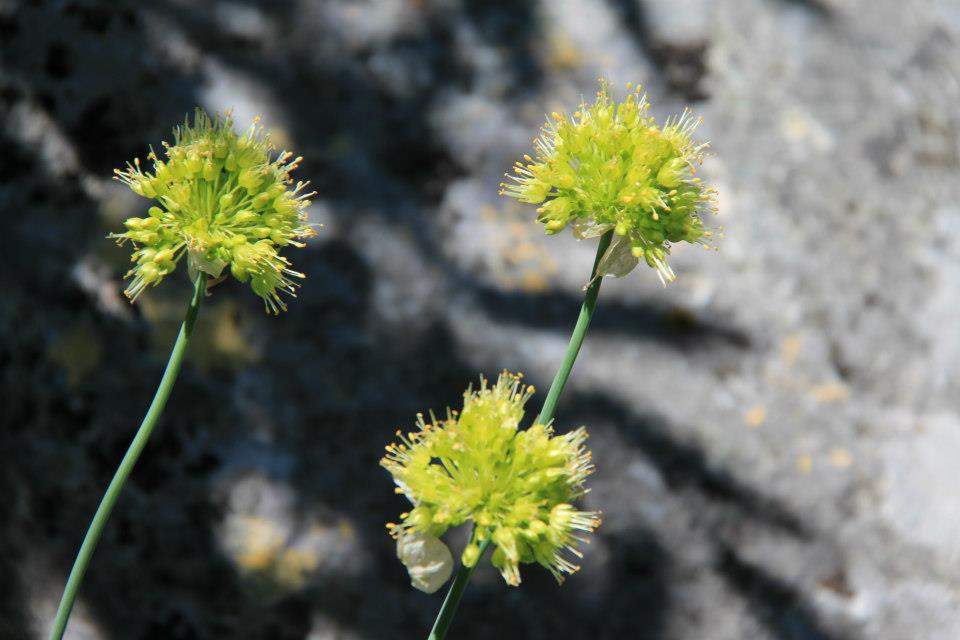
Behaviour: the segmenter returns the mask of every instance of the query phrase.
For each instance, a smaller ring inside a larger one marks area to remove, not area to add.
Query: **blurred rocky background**
[[[596,321],[558,412],[559,430],[588,424],[598,469],[586,504],[606,515],[579,573],[559,589],[543,569],[527,568],[521,589],[508,588],[487,565],[476,573],[452,632],[456,638],[634,638],[654,640],[953,640],[960,637],[960,211],[960,4],[952,0],[385,0],[214,1],[0,0],[0,286],[0,639],[44,638],[83,531],[155,388],[191,289],[181,273],[131,306],[120,295],[129,253],[104,237],[148,205],[110,179],[112,169],[158,143],[196,104],[210,111],[233,109],[240,124],[261,114],[280,144],[306,157],[300,172],[320,192],[310,214],[324,228],[306,250],[289,253],[308,279],[287,315],[268,318],[248,288],[229,282],[215,288],[200,314],[199,333],[162,422],[122,496],[88,573],[68,635],[72,640],[423,638],[443,597],[414,592],[383,525],[406,507],[377,463],[384,445],[421,410],[457,405],[468,382],[510,367],[545,391],[562,354],[592,259],[593,244],[542,235],[531,208],[497,197],[499,177],[529,145],[546,112],[574,109],[604,75],[621,91],[627,80],[645,84],[660,118],[690,105],[706,119],[700,135],[714,144],[703,174],[718,187],[726,236],[718,254],[679,246],[672,261],[680,279],[664,291],[648,269],[604,284]]]

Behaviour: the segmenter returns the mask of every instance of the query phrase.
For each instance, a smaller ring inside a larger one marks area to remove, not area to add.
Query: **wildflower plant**
[[[618,104],[610,96],[607,84],[602,83],[592,106],[585,103],[569,118],[554,111],[535,141],[535,158],[528,155],[514,165],[514,172],[501,187],[501,193],[527,203],[539,204],[538,218],[548,234],[555,234],[570,226],[578,239],[599,236],[612,230],[616,236],[598,264],[599,275],[621,276],[632,271],[641,259],[656,271],[664,286],[676,277],[667,260],[672,243],[683,241],[709,247],[714,233],[703,222],[704,215],[715,210],[715,191],[706,187],[696,174],[707,145],[694,142],[691,136],[702,121],[686,109],[680,116],[669,118],[661,128],[649,113],[650,105],[639,87]]]
[[[464,566],[473,568],[480,558],[480,545],[489,542],[495,547],[491,560],[510,586],[520,585],[520,563],[538,563],[550,571],[559,582],[579,568],[570,558],[581,556],[578,546],[599,524],[598,513],[578,510],[572,503],[586,492],[584,482],[594,469],[589,451],[583,446],[588,434],[583,427],[559,436],[549,424],[536,423],[524,430],[519,429],[525,406],[535,389],[522,383],[519,375],[503,372],[492,387],[481,375],[479,388],[465,391],[462,412],[448,411],[446,419],[426,422],[422,414],[417,417],[418,430],[405,434],[398,430],[399,442],[388,446],[381,464],[391,473],[400,492],[415,506],[401,515],[401,523],[387,526],[402,547],[405,535],[418,534],[419,539],[442,536],[449,528],[472,522],[472,538],[460,557]]]
[[[152,403],[108,487],[85,536],[65,586],[49,639],[62,639],[80,585],[103,530],[122,489],[164,409],[190,341],[208,281],[224,277],[226,269],[263,299],[267,311],[275,314],[287,308],[280,294],[292,295],[302,274],[293,270],[279,251],[287,246],[303,247],[302,240],[314,235],[304,213],[311,194],[302,193],[307,183],[293,181],[290,174],[302,160],[285,151],[274,156],[269,136],[256,119],[243,135],[235,133],[230,113],[212,118],[197,108],[192,125],[186,117],[182,125],[174,129],[174,145],[163,143],[165,160],[151,150],[147,157],[153,168],[145,173],[138,158],[114,175],[137,194],[155,200],[146,217],[132,217],[125,221],[126,232],[111,234],[121,244],[131,242],[133,267],[126,276],[132,279],[125,293],[133,302],[146,287],[158,285],[186,255],[194,290],[187,312]]]
[[[414,507],[388,528],[398,541],[398,555],[409,568],[415,586],[432,593],[449,577],[452,569],[450,553],[438,538],[450,527],[472,521],[473,529],[456,574],[434,624],[428,640],[444,640],[472,572],[489,545],[495,546],[491,559],[509,585],[520,584],[519,564],[536,562],[547,568],[559,581],[577,568],[570,556],[579,557],[578,545],[600,523],[597,512],[578,510],[572,502],[585,492],[584,480],[593,471],[583,428],[556,436],[551,427],[556,405],[572,370],[593,315],[603,275],[625,276],[642,261],[655,270],[664,287],[676,277],[667,260],[673,244],[681,241],[710,247],[715,233],[703,223],[707,213],[716,213],[717,194],[696,175],[707,145],[692,140],[700,121],[687,111],[657,126],[643,91],[628,84],[628,97],[616,103],[603,81],[593,104],[583,103],[571,118],[554,112],[535,140],[535,156],[525,155],[499,193],[537,206],[537,219],[551,235],[570,227],[578,239],[599,237],[596,255],[580,313],[539,415],[527,430],[517,428],[533,389],[522,385],[517,375],[503,374],[492,388],[482,378],[479,390],[466,391],[462,413],[449,412],[445,420],[418,418],[418,431],[400,435],[400,442],[389,446],[382,463],[394,477],[398,492],[407,496]]]

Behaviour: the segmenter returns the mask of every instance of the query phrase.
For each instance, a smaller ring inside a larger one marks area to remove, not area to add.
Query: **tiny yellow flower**
[[[463,409],[459,413],[449,410],[445,421],[431,417],[430,425],[418,414],[418,431],[405,434],[398,431],[399,443],[389,445],[381,464],[391,473],[398,488],[413,504],[412,510],[401,515],[401,524],[387,524],[392,535],[400,539],[415,533],[434,538],[467,521],[474,523],[473,536],[460,558],[465,566],[474,566],[479,559],[480,543],[490,541],[495,547],[491,560],[510,586],[520,584],[519,564],[537,562],[549,570],[558,581],[579,568],[568,556],[582,557],[576,546],[600,524],[598,512],[579,511],[571,503],[586,492],[583,482],[594,470],[589,451],[583,446],[588,434],[584,427],[562,435],[555,435],[550,425],[536,424],[522,431],[518,427],[534,388],[522,384],[519,375],[503,372],[491,388],[482,376],[479,389],[465,391]]]
[[[540,204],[538,221],[544,224],[547,234],[558,233],[570,224],[577,239],[598,236],[612,229],[616,236],[598,266],[598,274],[620,276],[632,271],[641,258],[655,270],[664,286],[676,277],[667,260],[672,243],[684,241],[708,246],[713,233],[703,225],[702,216],[709,211],[715,212],[716,191],[707,188],[695,174],[707,145],[694,143],[691,136],[702,120],[693,117],[688,110],[658,126],[649,114],[649,103],[639,87],[620,104],[611,100],[606,83],[602,83],[593,105],[584,104],[569,118],[554,112],[535,141],[536,159],[528,155],[514,165],[514,175],[508,175],[510,182],[501,184],[501,193],[527,203]]]
[[[212,119],[198,107],[191,125],[187,119],[173,131],[174,145],[163,142],[165,161],[151,149],[146,159],[152,161],[153,171],[143,171],[138,157],[124,170],[115,170],[115,178],[127,184],[136,194],[156,201],[145,218],[132,217],[125,221],[126,232],[110,235],[121,243],[130,240],[135,248],[131,260],[137,264],[126,275],[132,280],[125,292],[133,302],[147,286],[158,284],[186,254],[191,272],[203,272],[216,279],[227,267],[240,282],[248,282],[255,293],[262,298],[269,313],[287,309],[279,293],[295,295],[296,280],[305,276],[291,269],[289,261],[278,253],[286,245],[304,247],[300,240],[316,235],[307,221],[305,210],[313,193],[301,193],[308,183],[294,183],[290,175],[302,159],[285,151],[270,159],[274,150],[268,135],[256,120],[242,136],[234,131],[231,113]]]

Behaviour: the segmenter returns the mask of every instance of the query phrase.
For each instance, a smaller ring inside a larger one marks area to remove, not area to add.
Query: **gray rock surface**
[[[579,573],[559,589],[544,571],[528,568],[521,589],[509,589],[488,566],[478,570],[456,621],[456,638],[640,638],[654,640],[951,640],[960,636],[960,416],[960,180],[960,11],[955,0],[540,0],[151,1],[2,1],[0,5],[0,205],[9,227],[1,236],[0,363],[3,426],[0,430],[0,640],[44,637],[82,531],[151,396],[189,293],[186,278],[173,278],[132,307],[120,299],[127,256],[103,236],[146,205],[109,180],[111,169],[156,143],[194,106],[233,111],[241,122],[261,113],[279,141],[306,157],[301,170],[320,193],[310,215],[325,227],[308,249],[290,256],[309,277],[288,315],[267,319],[245,287],[221,284],[203,308],[197,340],[160,427],[125,491],[88,574],[68,638],[96,640],[194,638],[302,639],[423,637],[442,598],[413,591],[382,525],[405,508],[377,461],[383,445],[419,411],[454,405],[477,373],[519,368],[544,392],[562,355],[593,256],[592,243],[542,235],[531,208],[496,196],[500,176],[528,147],[546,112],[573,109],[603,74],[616,86],[643,82],[660,118],[690,105],[706,119],[700,135],[714,146],[703,175],[718,188],[725,237],[717,254],[679,246],[672,263],[680,278],[665,291],[648,270],[604,283],[596,320],[556,417],[560,430],[588,424],[598,470],[586,503],[606,515]]]

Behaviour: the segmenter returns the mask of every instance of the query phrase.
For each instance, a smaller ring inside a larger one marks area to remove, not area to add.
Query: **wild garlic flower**
[[[568,556],[582,557],[576,546],[600,524],[599,513],[579,510],[571,503],[586,492],[584,481],[594,470],[589,451],[583,446],[588,434],[583,427],[562,435],[555,435],[550,425],[536,424],[524,430],[518,430],[525,404],[535,390],[522,384],[520,376],[504,371],[492,387],[481,376],[479,390],[467,389],[461,413],[448,410],[447,419],[426,423],[421,413],[417,419],[418,431],[405,434],[398,432],[400,443],[389,445],[381,463],[393,476],[399,493],[405,494],[414,505],[410,512],[401,514],[401,524],[387,524],[391,534],[401,540],[412,534],[439,537],[449,528],[471,521],[475,525],[471,539],[461,557],[464,566],[474,566],[479,559],[481,542],[488,540],[495,546],[491,561],[511,586],[520,584],[519,564],[537,562],[549,570],[558,581],[579,568]]]
[[[554,112],[535,141],[536,159],[527,155],[514,166],[515,175],[508,175],[510,183],[502,183],[500,193],[528,203],[540,204],[538,220],[545,225],[547,234],[558,233],[570,224],[577,239],[598,236],[612,229],[616,235],[598,267],[598,274],[620,276],[630,273],[641,258],[656,271],[664,286],[676,277],[666,260],[672,243],[683,241],[708,246],[713,232],[703,226],[702,215],[715,210],[716,191],[705,187],[696,172],[707,144],[697,144],[690,138],[701,122],[687,110],[658,127],[650,113],[648,101],[639,87],[621,103],[614,103],[604,82],[591,106],[583,103],[571,119]]]
[[[228,265],[234,277],[250,286],[263,300],[269,313],[287,309],[279,293],[295,295],[296,279],[303,278],[278,251],[285,246],[303,247],[301,240],[315,235],[305,213],[311,193],[301,193],[307,183],[297,182],[294,187],[290,175],[302,159],[285,151],[271,159],[274,149],[265,130],[256,119],[242,136],[234,132],[231,113],[212,119],[198,107],[191,125],[187,119],[173,131],[174,144],[163,143],[166,160],[159,158],[152,148],[147,158],[152,161],[153,171],[142,171],[139,157],[124,170],[115,170],[115,178],[127,184],[138,195],[156,200],[145,218],[132,217],[125,221],[126,232],[111,235],[121,243],[129,240],[136,247],[131,260],[137,264],[126,275],[133,278],[125,293],[133,302],[147,286],[158,284],[186,254],[191,272],[202,272],[217,279]]]

